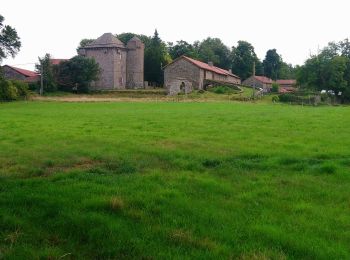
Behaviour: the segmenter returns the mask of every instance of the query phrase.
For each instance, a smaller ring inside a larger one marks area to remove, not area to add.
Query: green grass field
[[[350,259],[350,107],[307,107],[283,105],[224,102],[198,103],[151,102],[99,103],[19,102],[0,104],[0,259],[194,259]]]

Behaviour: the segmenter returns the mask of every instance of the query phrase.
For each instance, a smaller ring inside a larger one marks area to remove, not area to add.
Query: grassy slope
[[[350,181],[350,109],[346,107],[323,107],[319,108],[260,104],[220,103],[51,103],[23,103],[0,104],[0,258],[68,257],[75,258],[229,258],[319,258],[350,259],[350,203],[349,199]]]

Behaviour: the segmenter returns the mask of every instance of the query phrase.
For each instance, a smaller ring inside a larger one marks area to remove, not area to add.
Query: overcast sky
[[[238,40],[245,40],[253,44],[259,58],[263,59],[268,49],[276,48],[286,62],[294,64],[302,64],[308,56],[324,46],[330,41],[338,41],[350,37],[350,0],[217,0],[213,1],[171,0],[149,0],[145,1],[139,0],[100,0],[96,1],[84,0],[1,0],[0,14],[5,17],[5,24],[15,27],[22,41],[22,47],[20,52],[14,59],[10,58],[3,61],[2,65],[6,64],[31,69],[39,56],[49,53],[55,58],[70,58],[76,54],[76,48],[82,38],[96,38],[106,32],[118,33],[129,32],[152,35],[156,27],[162,40],[173,42],[184,40],[191,43],[196,40],[202,40],[207,37],[218,37],[229,47],[236,45]]]

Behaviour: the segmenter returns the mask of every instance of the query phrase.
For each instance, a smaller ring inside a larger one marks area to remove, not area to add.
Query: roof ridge
[[[9,65],[5,65],[3,66],[7,66],[11,68],[21,74],[25,76],[30,77],[39,75],[40,74],[34,71],[29,70],[16,67]]]
[[[206,63],[189,57],[184,55],[183,55],[173,61],[173,62],[183,57],[184,58],[188,60],[195,65],[202,68],[203,69],[207,70],[223,75],[228,75],[233,76],[239,78],[241,78],[240,77],[232,73],[231,73],[227,70],[220,68],[216,66],[210,66],[210,65]]]
[[[124,43],[122,42],[116,37],[111,33],[105,33],[99,37],[91,43],[86,46],[85,47],[85,48],[106,47],[125,47]]]

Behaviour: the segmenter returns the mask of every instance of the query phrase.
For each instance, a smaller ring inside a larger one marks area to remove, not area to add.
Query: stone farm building
[[[268,92],[271,90],[273,82],[274,82],[273,80],[265,76],[251,76],[242,82],[242,85],[247,86],[253,87],[255,88],[259,88],[263,89],[264,92]]]
[[[79,48],[79,54],[83,56],[94,58],[99,65],[101,70],[99,81],[93,83],[91,88],[97,90],[108,90],[132,88],[142,88],[144,85],[144,45],[140,39],[136,37],[134,37],[128,41],[126,45],[110,33],[105,33],[97,39],[83,48]]]
[[[28,70],[15,67],[7,65],[4,65],[2,68],[5,80],[6,79],[12,80],[16,80],[23,81],[28,83],[37,82],[39,79],[40,81],[40,74],[37,73],[33,71]]]
[[[279,92],[282,93],[291,93],[296,91],[297,89],[297,84],[296,80],[291,79],[288,79],[284,80],[276,80],[276,82],[279,86]]]
[[[207,85],[215,83],[216,84],[237,85],[241,84],[241,79],[230,71],[225,70],[214,66],[210,61],[208,64],[185,56],[181,56],[173,61],[173,62],[164,67],[164,83],[169,95],[174,95],[182,92],[185,93],[189,93],[196,89],[201,90],[206,89]]]

